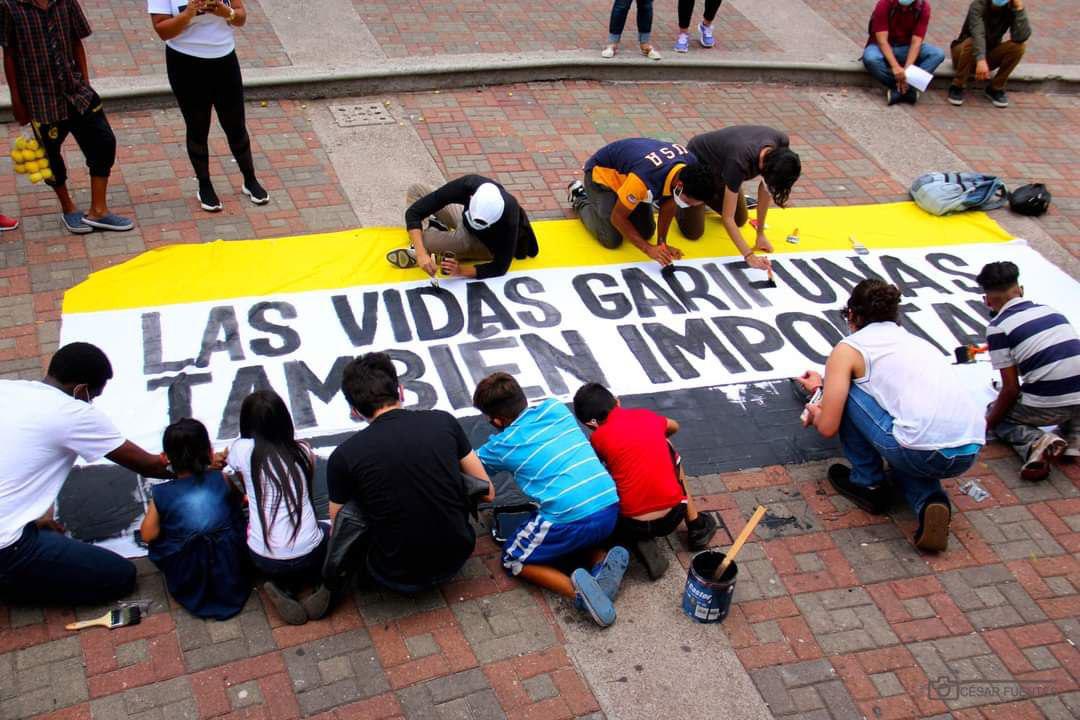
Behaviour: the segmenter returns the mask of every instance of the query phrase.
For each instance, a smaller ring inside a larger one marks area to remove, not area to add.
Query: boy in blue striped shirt
[[[1023,287],[1018,284],[1019,270],[1013,262],[987,263],[976,278],[985,293],[985,301],[993,315],[986,332],[992,366],[1001,372],[1002,388],[987,414],[987,427],[999,438],[1011,444],[1024,461],[1020,477],[1030,481],[1044,480],[1049,474],[1051,463],[1063,455],[1071,457],[1080,456],[1080,339],[1067,318],[1053,309],[1024,299]],[[1040,428],[1058,425],[1061,435]]]
[[[539,504],[539,509],[504,545],[502,563],[508,572],[570,599],[604,628],[615,622],[614,600],[629,560],[627,549],[617,546],[605,554],[599,546],[612,534],[620,509],[614,481],[601,463],[572,414],[564,405],[550,398],[530,407],[521,387],[510,374],[499,372],[484,378],[475,389],[473,403],[497,430],[476,453],[489,473],[509,471],[523,492]],[[592,570],[579,567],[568,575],[562,568],[584,553]]]

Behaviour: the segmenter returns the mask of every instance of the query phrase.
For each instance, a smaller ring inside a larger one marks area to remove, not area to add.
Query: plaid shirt
[[[79,114],[87,113],[96,97],[78,65],[74,52],[76,42],[91,34],[91,28],[77,0],[49,0],[46,9],[39,8],[32,0],[0,0],[0,45],[14,58],[18,88],[32,120],[46,125],[68,119],[72,108]]]

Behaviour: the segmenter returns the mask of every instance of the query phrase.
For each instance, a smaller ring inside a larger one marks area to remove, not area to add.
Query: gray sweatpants
[[[589,172],[584,178],[585,194],[573,206],[587,230],[606,248],[611,249],[619,247],[622,243],[623,239],[620,233],[613,225],[610,218],[618,196],[614,191],[593,181]],[[650,240],[656,230],[652,204],[642,201],[630,214],[630,221],[643,239]]]

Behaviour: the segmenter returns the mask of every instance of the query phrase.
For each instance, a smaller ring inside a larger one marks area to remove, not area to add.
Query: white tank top
[[[841,341],[858,350],[865,360],[866,374],[852,381],[877,401],[880,406],[894,418],[893,435],[900,445],[915,450],[935,450],[985,443],[985,418],[982,404],[948,361],[934,346],[892,322],[879,322],[867,325]]]

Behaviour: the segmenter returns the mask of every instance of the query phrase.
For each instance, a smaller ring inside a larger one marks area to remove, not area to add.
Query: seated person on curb
[[[539,504],[539,509],[506,541],[501,562],[508,572],[574,601],[575,607],[588,613],[595,623],[605,628],[616,621],[614,602],[629,559],[626,549],[617,545],[605,554],[600,547],[614,531],[618,514],[618,498],[613,480],[594,453],[573,416],[564,405],[550,398],[530,407],[522,389],[513,377],[500,371],[483,379],[474,390],[474,404],[497,430],[478,451],[479,458],[490,472],[510,471],[523,493]],[[562,568],[576,567],[568,576]]]
[[[993,315],[986,330],[991,363],[1001,373],[1002,387],[997,398],[988,408],[987,425],[990,434],[1010,444],[1024,461],[1020,477],[1032,481],[1044,480],[1049,474],[1051,462],[1062,456],[1080,457],[1080,342],[1076,331],[1065,317],[1051,308],[1023,299],[1024,291],[1018,282],[1019,270],[1013,262],[992,262],[983,267],[976,280],[985,292],[985,301]],[[1063,437],[1040,428],[1059,425]]]
[[[425,185],[415,184],[407,190],[405,220],[411,246],[390,251],[386,257],[392,265],[403,268],[418,266],[434,278],[439,269],[447,275],[481,279],[502,276],[507,272],[513,259],[520,260],[538,255],[538,244],[526,212],[514,197],[495,181],[478,175],[467,175],[451,181],[434,191]],[[459,261],[481,261],[476,265],[463,265]],[[435,255],[444,256],[438,264]]]
[[[942,489],[941,479],[961,475],[972,466],[984,441],[985,427],[982,410],[968,388],[955,377],[951,366],[931,344],[907,332],[899,324],[900,290],[878,279],[867,279],[855,286],[844,312],[852,334],[835,346],[826,363],[824,382],[818,373],[810,371],[797,380],[809,394],[824,386],[820,404],[808,404],[806,422],[826,438],[839,434],[843,452],[852,467],[836,464],[828,468],[828,479],[835,489],[865,511],[877,514],[887,511],[889,495],[883,463],[887,460],[895,483],[920,521],[913,544],[925,552],[946,550],[951,513],[948,497]]]
[[[615,542],[632,547],[653,580],[662,576],[668,564],[667,557],[661,553],[655,539],[668,536],[684,521],[687,528],[690,551],[704,550],[717,531],[717,522],[711,515],[699,513],[686,490],[681,460],[668,438],[680,430],[677,422],[646,409],[626,409],[606,387],[598,383],[587,383],[578,390],[573,401],[575,414],[579,421],[593,430],[590,439],[593,448],[612,476],[619,496],[620,512],[615,531]]]
[[[149,546],[149,558],[163,573],[169,593],[196,617],[223,620],[235,616],[243,609],[251,590],[250,562],[245,544],[245,525],[240,492],[215,468],[215,459],[207,430],[200,421],[184,417],[167,427],[163,436],[164,452],[177,476],[174,480],[155,486],[140,530],[142,538]]]
[[[705,205],[719,214],[727,234],[750,267],[764,270],[770,267],[769,259],[754,252],[773,252],[773,247],[766,234],[766,219],[771,199],[781,208],[786,205],[791,189],[802,173],[799,155],[790,149],[788,135],[766,126],[739,125],[729,127],[695,136],[688,144],[689,150],[712,171],[714,192],[704,199],[705,204],[678,209],[676,219],[680,232],[689,239],[698,239],[705,233]],[[762,178],[757,187],[757,232],[755,245],[751,247],[744,240],[740,229],[748,220],[747,203],[741,192],[742,184],[758,175]]]
[[[171,477],[164,460],[129,442],[91,401],[102,393],[113,372],[107,356],[94,345],[78,342],[62,346],[53,356],[43,381],[0,380],[0,434],[4,439],[4,449],[0,456],[0,602],[42,605],[100,605],[128,595],[135,587],[136,572],[134,564],[111,551],[66,537],[54,517],[55,502],[78,456],[91,463],[104,457],[145,477]]]
[[[915,104],[918,99],[918,90],[908,85],[905,74],[907,67],[914,65],[932,74],[945,59],[945,51],[924,41],[932,12],[929,0],[878,0],[869,23],[869,37],[861,59],[867,71],[885,87],[887,102],[890,106],[900,102]]]
[[[964,91],[974,69],[976,81],[989,81],[985,89],[986,96],[996,107],[1003,108],[1009,106],[1005,88],[1008,79],[1023,57],[1031,31],[1023,0],[972,0],[959,36],[951,45],[952,63],[954,67],[954,79],[948,90],[948,101],[954,105],[963,105]],[[1009,41],[1002,41],[1006,32],[1010,35]],[[996,73],[991,80],[990,72],[995,69]]]
[[[470,507],[461,473],[487,480],[487,476],[458,421],[447,412],[402,409],[403,392],[392,359],[385,353],[369,353],[350,362],[343,371],[342,390],[351,407],[354,418],[367,420],[369,424],[339,446],[329,458],[327,472],[331,521],[349,501],[355,501],[369,524],[367,548],[357,574],[395,592],[414,594],[431,588],[455,576],[473,552],[476,536],[469,517]],[[487,500],[495,499],[492,487]]]
[[[240,438],[233,442],[227,453],[228,465],[241,477],[249,505],[247,544],[253,566],[267,580],[262,587],[286,623],[297,625],[323,617],[330,608],[331,593],[322,582],[322,569],[329,541],[329,531],[318,522],[312,500],[315,457],[307,442],[295,440],[293,420],[283,399],[271,390],[260,390],[250,394],[242,403],[239,416]]]
[[[590,233],[607,249],[618,248],[625,239],[663,267],[683,257],[680,249],[667,244],[667,236],[676,208],[696,206],[713,193],[711,175],[683,145],[645,138],[631,138],[614,142],[600,149],[584,165],[584,181],[576,180],[569,185],[569,201]],[[659,208],[658,222],[653,217],[653,205]],[[655,231],[657,235],[656,246],[648,243]]]

